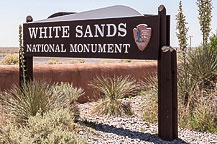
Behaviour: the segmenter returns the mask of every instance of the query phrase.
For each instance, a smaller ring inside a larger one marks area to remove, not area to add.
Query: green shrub
[[[77,135],[74,129],[73,118],[71,113],[69,109],[65,109],[61,108],[62,109],[56,109],[45,112],[43,116],[42,117],[41,113],[37,113],[35,116],[31,116],[28,120],[26,125],[24,126],[18,126],[14,123],[10,123],[5,127],[1,129],[0,130],[0,143],[7,144],[5,143],[16,144],[22,143],[35,144],[70,144],[80,144],[87,143],[87,138],[82,138]]]
[[[217,30],[215,35],[214,33],[210,38],[210,48],[216,51],[217,51]]]
[[[62,64],[62,62],[58,60],[49,60],[45,63],[48,64]]]
[[[62,95],[62,100],[61,100],[63,105],[61,106],[65,107],[69,107],[71,111],[75,114],[75,119],[76,121],[79,117],[79,112],[76,101],[77,101],[79,97],[83,96],[85,93],[83,89],[79,88],[73,87],[73,85],[69,83],[59,83],[61,84],[56,84],[53,88],[53,90],[54,94],[58,96],[58,95]]]
[[[121,58],[120,63],[128,63],[132,62],[132,59],[122,59]]]
[[[81,59],[79,60],[70,60],[63,63],[65,64],[72,64],[85,63],[85,60]]]
[[[93,110],[94,113],[103,114],[116,115],[116,116],[124,114],[130,115],[132,114],[131,107],[129,103],[124,103],[119,100],[120,99],[128,96],[133,95],[136,93],[138,88],[135,80],[128,76],[124,77],[116,77],[116,76],[112,78],[106,77],[97,77],[90,82],[89,85],[98,91],[101,98],[97,103],[94,109]]]
[[[75,103],[77,99],[85,94],[85,93],[83,89],[81,88],[79,88],[73,87],[73,84],[67,83],[65,83],[61,82],[60,84],[56,84],[53,88],[53,92],[58,95],[60,95],[58,94],[64,95],[65,99],[65,101],[64,99],[65,103],[70,105]]]
[[[15,117],[17,121],[21,122],[21,123],[26,121],[30,116],[34,116],[40,111],[43,115],[43,113],[48,111],[57,107],[59,107],[60,103],[59,102],[62,98],[61,94],[57,95],[59,94],[54,95],[50,85],[44,82],[40,82],[34,81],[36,82],[30,82],[26,84],[24,84],[21,89],[19,86],[14,86],[10,91],[2,93],[0,96],[0,100],[2,101],[4,112],[9,114]]]
[[[83,59],[79,60],[71,60],[63,62],[59,61],[61,60],[57,60],[53,59],[55,60],[49,60],[45,63],[48,64],[72,64],[85,63],[85,60],[81,60]]]
[[[8,54],[10,55],[6,55],[2,60],[1,63],[4,65],[14,65],[19,63],[19,58],[17,54]]]

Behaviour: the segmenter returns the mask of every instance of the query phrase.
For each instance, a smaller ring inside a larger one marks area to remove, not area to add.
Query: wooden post
[[[172,74],[172,106],[173,122],[173,139],[179,138],[178,137],[178,105],[177,90],[177,58],[176,51],[173,51],[171,54],[171,58]]]
[[[24,81],[24,77],[26,78],[26,82],[34,80],[33,79],[33,57],[27,57],[24,52],[24,67],[25,71],[24,72],[24,76],[23,73],[22,65],[21,61],[21,57],[20,54],[21,54],[19,51],[19,80],[20,78],[19,83],[19,84],[21,87]],[[27,16],[26,19],[27,24],[28,22],[32,22],[33,20],[34,19],[30,16]],[[23,40],[23,45],[25,45],[25,40]]]
[[[166,10],[165,8],[162,4],[158,9],[158,13],[160,17],[160,51],[158,62],[158,126],[159,136],[161,139],[168,140],[172,140],[178,137],[177,126],[177,87],[176,70],[177,66],[176,65],[176,53],[175,51],[171,53],[170,51],[164,52],[163,52],[161,48],[164,46],[169,46],[170,44],[170,17],[166,15]]]

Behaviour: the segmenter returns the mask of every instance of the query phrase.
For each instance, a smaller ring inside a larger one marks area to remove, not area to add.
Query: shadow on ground
[[[107,133],[112,133],[121,136],[126,137],[133,139],[138,139],[145,142],[153,142],[155,144],[171,144],[169,143],[176,144],[190,144],[180,139],[176,139],[172,141],[165,141],[159,138],[157,134],[153,134],[149,133],[134,131],[128,129],[120,128],[119,128],[105,124],[100,123],[96,123],[88,121],[84,120],[86,121],[79,121],[81,122],[88,127],[90,127],[96,130],[97,131],[99,131]]]

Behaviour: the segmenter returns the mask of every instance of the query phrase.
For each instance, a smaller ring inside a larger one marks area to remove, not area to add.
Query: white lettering
[[[63,35],[62,33],[62,38],[68,38],[69,36],[69,26],[62,26],[62,31]]]
[[[104,34],[105,24],[101,24],[102,29],[100,29],[99,25],[95,24],[94,27],[95,25],[95,33],[94,37],[99,37],[98,35],[98,31],[100,35],[102,37],[104,37]]]
[[[106,52],[110,53],[114,53],[113,45],[114,46],[113,44],[107,44],[108,46],[108,51]]]
[[[42,44],[42,48],[43,47],[45,52],[49,52],[49,48],[48,44],[44,44],[46,45]]]
[[[98,44],[99,49],[98,47],[98,53],[102,53],[100,52],[105,53],[106,53],[105,46],[106,48],[106,44],[103,44],[103,48],[101,44]]]
[[[117,31],[117,29],[115,24],[106,24],[107,28],[107,35],[105,36],[110,37],[114,37],[116,35]],[[113,31],[111,31],[111,27],[113,27]],[[112,32],[114,33],[111,33]]]
[[[76,37],[78,37],[81,38],[83,36],[82,27],[81,25],[76,26]],[[78,34],[78,33],[80,33]],[[80,34],[80,35],[79,35]]]
[[[94,44],[91,44],[91,49],[92,53],[96,53],[97,49],[95,45],[94,47]],[[94,50],[94,48],[95,48],[95,49]]]
[[[55,26],[54,28],[53,26],[53,31],[55,31],[55,38],[59,38],[59,32],[61,29],[61,27],[59,26]]]
[[[31,52],[31,50],[32,44],[27,44],[27,52]]]
[[[125,47],[125,52],[123,53],[128,53],[128,48],[130,48],[130,44],[123,44],[123,47]]]
[[[90,25],[87,25],[84,37],[93,37],[91,30]],[[89,36],[86,35],[89,34]]]
[[[118,31],[119,29],[118,36],[123,37],[125,37],[127,33],[126,28],[126,23],[120,23],[118,26]],[[121,33],[122,31],[122,35]],[[122,26],[124,27],[121,27]]]
[[[40,34],[39,38],[47,38],[47,27],[39,27]],[[42,36],[44,33],[44,37]]]
[[[64,49],[64,44],[61,44],[61,52],[66,52],[66,49]]]
[[[115,44],[115,52],[116,54],[118,49],[118,53],[121,53],[122,45],[122,44],[117,45],[119,44]]]
[[[49,38],[53,38],[52,35],[52,27],[48,27],[49,29]]]
[[[77,50],[79,53],[83,52],[83,45],[82,44],[78,44],[77,49]]]
[[[37,52],[36,49],[36,45],[34,44],[33,43],[32,52]]]
[[[30,36],[31,39],[36,38],[37,32],[38,32],[38,28],[32,27],[34,28],[28,28]]]
[[[87,44],[87,46],[85,43],[84,48],[84,52],[89,52],[90,51],[89,46],[91,44]]]
[[[77,44],[74,44],[74,48],[72,43],[71,45],[70,43],[70,52],[78,52],[76,50]]]

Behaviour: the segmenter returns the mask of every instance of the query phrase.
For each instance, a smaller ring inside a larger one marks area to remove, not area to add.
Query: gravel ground
[[[81,121],[80,120],[81,126],[83,123],[84,129],[80,130],[79,133],[81,135],[88,135],[88,143],[93,144],[150,144],[167,144],[165,143],[178,144],[188,143],[197,144],[217,144],[217,134],[207,133],[203,133],[180,128],[179,129],[179,139],[171,141],[164,141],[159,138],[157,134],[157,128],[158,130],[157,124],[152,124],[145,122],[142,118],[142,103],[144,100],[144,96],[139,96],[137,97],[130,98],[123,100],[126,101],[131,102],[131,104],[135,114],[132,116],[115,117],[99,116],[94,115],[90,114],[91,112],[91,108],[94,104],[94,102],[82,104],[79,104]]]

